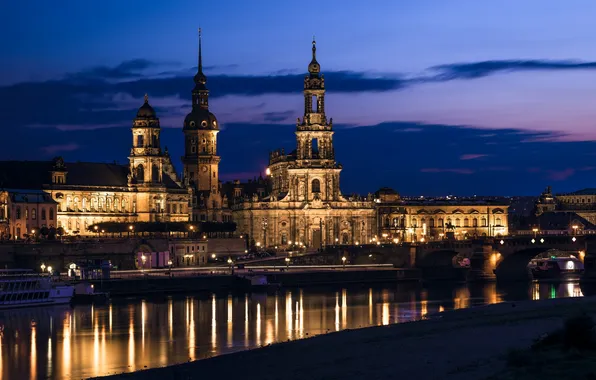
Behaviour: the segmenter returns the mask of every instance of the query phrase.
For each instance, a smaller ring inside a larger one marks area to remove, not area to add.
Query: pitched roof
[[[83,186],[111,186],[116,187],[127,186],[128,180],[127,176],[129,172],[128,165],[102,163],[80,162],[66,163],[67,178],[66,179],[66,185]],[[26,189],[41,189],[45,185],[51,184],[51,172],[54,164],[50,161],[0,161],[0,187]]]
[[[580,195],[596,195],[596,188],[587,188],[579,190],[578,190],[574,192],[558,194],[560,196]]]

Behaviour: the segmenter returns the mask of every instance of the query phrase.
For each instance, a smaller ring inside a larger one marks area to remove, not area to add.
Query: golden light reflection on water
[[[0,324],[5,326],[4,334],[0,334],[0,368],[3,378],[13,379],[46,378],[83,378],[170,364],[221,354],[244,347],[251,347],[339,330],[414,320],[425,314],[476,305],[494,303],[504,300],[580,296],[584,294],[577,283],[558,284],[536,284],[511,290],[499,288],[494,284],[469,288],[461,286],[430,288],[400,285],[393,288],[381,288],[281,291],[276,294],[213,295],[190,297],[169,297],[166,302],[151,299],[118,301],[105,305],[67,307],[56,309],[22,310],[18,314],[0,312]]]
[[[30,370],[31,378],[32,380],[36,380],[37,378],[37,355],[36,334],[36,325],[32,326],[31,334],[30,361]],[[0,369],[0,374],[2,373],[1,370],[1,366]],[[0,344],[1,346],[1,342],[0,340]]]

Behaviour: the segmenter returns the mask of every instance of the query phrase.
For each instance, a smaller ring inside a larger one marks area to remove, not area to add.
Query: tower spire
[[[202,30],[200,27],[198,30],[199,39],[198,54],[198,69],[197,73],[194,78],[195,82],[196,85],[202,89],[204,89],[207,79],[202,70],[203,70],[202,59]]]
[[[313,34],[312,47],[312,60],[315,61],[316,61],[316,42],[315,37]]]
[[[198,60],[198,72],[202,74],[202,30],[200,27],[198,30],[199,41]]]

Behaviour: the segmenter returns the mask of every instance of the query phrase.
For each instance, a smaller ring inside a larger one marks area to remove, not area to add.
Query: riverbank
[[[277,344],[254,350],[241,352],[183,364],[112,376],[110,379],[152,379],[173,378],[196,379],[210,377],[264,380],[271,379],[326,379],[333,378],[356,379],[426,379],[473,380],[482,379],[500,372],[506,367],[508,352],[512,349],[526,349],[539,337],[560,327],[565,319],[582,311],[596,316],[596,297],[511,302],[470,309],[465,309],[434,315],[429,320],[333,333],[296,341]]]

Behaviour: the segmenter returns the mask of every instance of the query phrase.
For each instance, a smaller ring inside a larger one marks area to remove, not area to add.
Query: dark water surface
[[[334,287],[283,290],[275,293],[185,295],[172,297],[115,299],[104,305],[95,305],[33,308],[0,312],[1,341],[0,348],[0,371],[3,379],[77,379],[169,365],[274,343],[344,329],[403,322],[419,319],[423,314],[513,300],[584,296],[578,283],[548,284],[518,284],[505,287],[490,284],[421,286],[417,284],[401,284],[384,287]]]

